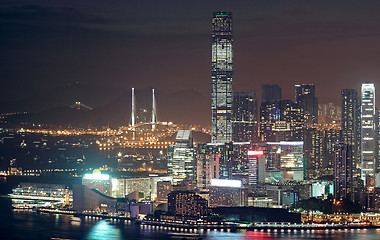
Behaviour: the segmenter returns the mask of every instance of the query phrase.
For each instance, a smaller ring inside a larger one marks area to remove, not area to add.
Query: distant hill
[[[9,112],[30,112],[34,113],[46,110],[52,108],[70,106],[78,101],[84,103],[93,108],[99,107],[110,101],[127,90],[124,89],[92,85],[84,85],[79,83],[75,83],[59,87],[25,98],[16,101],[2,102],[0,104],[0,113]]]
[[[108,125],[115,127],[129,124],[131,112],[131,91],[123,89],[118,89],[110,87],[91,86],[78,84],[75,84],[53,89],[50,91],[27,98],[16,101],[4,103],[0,103],[0,112],[31,112],[27,116],[23,116],[22,121],[59,125],[68,125],[85,127],[90,124],[96,126],[103,126]],[[210,99],[191,89],[175,92],[165,92],[157,89],[156,93],[157,113],[159,121],[171,121],[175,123],[187,124],[210,125]],[[137,113],[148,121],[151,119],[152,97],[151,88],[135,89],[136,105]],[[87,111],[83,111],[70,108],[77,100],[94,109]]]

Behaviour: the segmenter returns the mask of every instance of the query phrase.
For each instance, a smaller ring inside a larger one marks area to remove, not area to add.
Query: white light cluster
[[[241,188],[242,186],[242,184],[240,180],[236,180],[220,179],[211,179],[211,186],[222,187],[228,187]]]
[[[110,178],[111,177],[107,174],[85,174],[83,178],[85,179],[92,180],[109,180]]]
[[[301,146],[303,145],[303,141],[282,141],[278,142],[267,142],[268,145],[276,145],[291,146]]]

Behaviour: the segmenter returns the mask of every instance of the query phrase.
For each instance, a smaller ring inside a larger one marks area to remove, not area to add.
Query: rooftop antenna
[[[135,111],[135,90],[136,89],[132,88],[132,102],[131,100],[132,104],[131,117],[131,124],[134,129],[135,126],[135,116],[136,118]]]
[[[157,119],[156,108],[155,91],[155,89],[152,89],[152,116],[151,120],[152,120],[151,122],[152,126],[152,130],[153,132],[156,128],[155,124],[156,124]]]

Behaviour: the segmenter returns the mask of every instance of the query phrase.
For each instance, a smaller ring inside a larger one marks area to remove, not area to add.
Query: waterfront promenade
[[[94,219],[109,219],[114,222],[125,221],[132,223],[139,224],[143,228],[156,228],[171,231],[189,231],[189,232],[217,231],[234,232],[242,230],[253,231],[278,232],[302,231],[321,230],[334,230],[367,229],[380,228],[380,226],[360,223],[350,224],[329,224],[307,223],[268,222],[242,223],[229,222],[215,223],[207,223],[201,222],[192,224],[188,224],[176,222],[158,221],[134,219],[121,215],[115,215],[87,212],[76,212],[69,210],[62,210],[38,208],[36,212],[40,212],[56,214],[67,214],[83,218],[85,220],[89,218]]]

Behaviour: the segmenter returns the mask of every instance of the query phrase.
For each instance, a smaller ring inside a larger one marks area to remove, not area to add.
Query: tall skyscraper
[[[232,120],[233,86],[233,81],[232,76],[233,72],[232,25],[232,12],[214,12],[212,23],[212,137],[211,139],[213,143],[224,143],[232,141]]]
[[[262,103],[265,103],[280,100],[282,99],[281,89],[278,85],[274,84],[263,84],[262,87]]]
[[[250,92],[234,92],[233,109],[233,142],[254,142],[258,140],[258,119],[257,100],[257,96],[255,91]]]
[[[325,138],[325,131],[319,129],[313,128],[305,129],[304,142],[304,154],[306,161],[307,178],[311,179],[315,179],[324,175],[325,166],[324,161]]]
[[[341,93],[342,109],[341,117],[342,137],[342,141],[347,143],[351,145],[352,152],[353,172],[354,170],[353,177],[359,177],[360,175],[360,118],[361,114],[359,97],[356,90],[352,89],[343,89]]]
[[[312,84],[303,84],[301,85],[296,85],[295,92],[295,99],[296,103],[303,107],[304,113],[304,119],[306,124],[311,124],[318,123],[318,100],[315,95],[315,86]]]
[[[375,127],[374,123],[375,111],[375,87],[373,83],[363,83],[361,89],[361,177],[366,186],[368,184],[367,180],[368,176],[373,178],[375,171],[375,152],[374,154],[375,146]]]
[[[375,173],[376,171],[375,179],[377,175],[378,176],[377,179],[378,179],[377,181],[375,180],[375,184],[376,182],[379,184],[375,187],[378,187],[380,184],[380,178],[379,180],[380,174],[380,126],[380,111],[378,110],[376,111],[375,120],[375,124],[376,128],[375,135],[376,136],[375,139],[376,143],[375,144],[375,160],[376,158],[375,165]]]
[[[345,143],[341,142],[335,143],[335,153],[334,176],[334,197],[337,199],[342,198],[353,199],[352,182],[352,159],[351,154],[352,152],[350,144]]]

